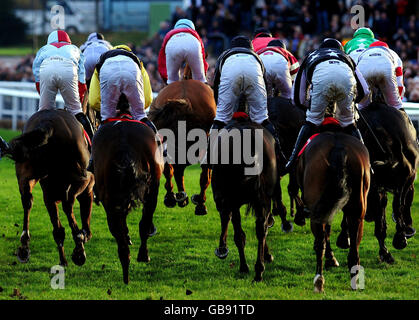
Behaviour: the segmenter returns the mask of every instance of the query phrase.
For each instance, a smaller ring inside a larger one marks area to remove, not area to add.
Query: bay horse
[[[147,240],[150,235],[150,230],[154,228],[152,220],[157,203],[160,177],[163,169],[163,164],[160,151],[157,145],[154,132],[146,125],[136,120],[117,118],[100,126],[94,137],[92,145],[92,155],[95,160],[94,171],[96,182],[96,195],[106,211],[109,230],[116,240],[118,248],[118,253],[123,273],[123,280],[127,285],[129,280],[130,248],[129,250],[130,241],[126,219],[129,212],[142,203],[142,217],[139,223],[139,229],[141,241],[137,259],[138,262],[146,262],[150,260],[147,247]]]
[[[339,210],[343,210],[343,219],[347,225],[350,239],[350,248],[348,256],[348,267],[352,273],[354,266],[359,266],[359,246],[362,238],[364,217],[367,207],[367,200],[370,183],[370,166],[368,150],[357,138],[341,132],[325,131],[316,136],[307,146],[297,162],[297,179],[302,192],[302,198],[310,213],[309,217],[312,231],[315,238],[314,245],[317,260],[316,273],[314,280],[314,292],[322,292],[324,288],[323,265],[323,258],[326,252],[326,267],[339,265],[330,246],[330,238],[331,224],[334,216]],[[323,130],[329,130],[327,125]]]
[[[215,117],[216,107],[212,89],[208,85],[196,80],[189,79],[173,82],[162,89],[150,107],[148,117],[156,126],[158,130],[167,129],[174,133],[176,144],[176,154],[186,151],[195,142],[191,141],[186,142],[185,149],[180,148],[180,140],[185,140],[178,137],[179,121],[185,121],[187,134],[194,129],[200,129],[208,134],[210,128]],[[181,207],[185,207],[189,201],[187,193],[185,192],[184,177],[185,168],[190,164],[187,160],[183,163],[175,159],[170,163],[166,162],[164,168],[164,175],[166,179],[165,187],[166,193],[164,200],[164,204],[168,207],[174,207],[176,204]],[[205,205],[206,197],[206,191],[210,183],[211,169],[206,165],[202,165],[200,179],[200,193],[192,196],[191,200],[196,205],[195,212],[196,215],[203,215],[207,214],[207,209]],[[172,177],[174,176],[178,190],[176,194],[173,191]],[[173,158],[176,156],[167,154]]]
[[[257,259],[255,266],[255,281],[261,281],[265,269],[264,262],[272,262],[274,257],[270,254],[266,241],[272,200],[276,197],[278,190],[278,166],[275,153],[275,141],[271,134],[262,126],[243,119],[234,119],[220,132],[240,132],[240,136],[245,138],[244,131],[249,130],[252,142],[252,153],[256,159],[260,159],[258,164],[260,173],[252,175],[246,175],[246,165],[243,165],[243,161],[239,164],[222,164],[222,152],[218,152],[218,158],[215,164],[212,164],[212,177],[211,184],[215,203],[220,215],[221,225],[221,232],[219,246],[215,251],[216,256],[222,259],[226,258],[229,251],[227,247],[227,233],[230,220],[232,220],[234,231],[234,240],[239,252],[240,262],[240,272],[245,273],[249,272],[244,251],[246,236],[242,228],[240,209],[243,205],[248,204],[248,212],[252,209],[256,218],[256,235],[258,240]],[[255,137],[260,133],[262,144],[261,149],[255,148]],[[233,157],[233,141],[229,140],[228,145],[230,161]],[[242,150],[245,145],[251,143],[242,138]],[[218,138],[219,147],[223,143],[222,134]]]
[[[278,96],[274,97],[268,97],[268,108],[269,118],[277,130],[281,145],[281,149],[286,157],[290,157],[300,130],[305,120],[305,111],[295,106],[290,99],[288,99]],[[305,220],[304,205],[299,195],[299,187],[296,178],[295,167],[289,173],[289,177],[288,192],[290,200],[290,213],[291,217],[295,217],[294,221],[296,224],[301,226],[305,224]],[[273,215],[280,215],[282,222],[282,228],[284,231],[288,231],[292,230],[292,225],[286,220],[287,210],[280,199],[276,207],[274,202]],[[297,213],[295,215],[294,204]]]
[[[367,222],[375,221],[375,235],[379,244],[379,256],[381,261],[392,264],[394,259],[385,244],[387,226],[385,212],[387,204],[387,192],[393,193],[393,212],[396,223],[396,232],[393,238],[393,246],[397,249],[404,249],[408,243],[406,239],[415,235],[415,230],[412,225],[411,210],[414,194],[414,182],[417,171],[419,159],[419,149],[416,139],[416,130],[405,113],[378,101],[375,101],[368,106],[362,109],[361,112],[380,144],[376,140],[364,121],[358,120],[358,125],[370,154],[371,162],[374,173],[371,180],[371,186],[368,198],[368,208],[365,219]],[[348,248],[347,226],[343,220],[341,234],[338,238],[337,245],[342,248]]]
[[[77,265],[83,265],[86,259],[84,244],[91,238],[90,221],[92,207],[94,176],[86,170],[90,156],[82,126],[75,117],[65,110],[47,110],[37,112],[31,116],[25,125],[21,135],[11,140],[7,146],[3,146],[3,153],[15,161],[16,174],[24,212],[23,231],[20,239],[21,245],[18,249],[17,254],[18,260],[23,263],[28,262],[30,257],[30,247],[29,218],[33,203],[32,190],[39,180],[43,193],[43,198],[53,226],[53,236],[58,248],[61,265],[66,266],[67,262],[64,251],[65,230],[59,218],[58,205],[61,202],[72,232],[73,239],[76,246],[72,254],[72,260]],[[82,230],[78,226],[73,211],[73,206],[76,198],[80,205],[80,212],[82,224]]]

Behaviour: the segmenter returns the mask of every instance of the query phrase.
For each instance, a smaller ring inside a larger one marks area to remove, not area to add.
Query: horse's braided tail
[[[115,181],[119,181],[118,189],[114,189],[117,194],[116,197],[118,204],[123,211],[127,209],[129,210],[138,206],[144,200],[144,196],[148,189],[150,174],[146,172],[142,171],[136,160],[134,159],[133,154],[126,148],[124,152],[119,152],[118,156],[115,160],[114,164],[116,168],[115,173]]]
[[[311,216],[312,221],[324,223],[331,221],[334,215],[338,210],[342,209],[347,202],[350,194],[348,187],[347,164],[347,153],[344,145],[340,142],[338,137],[335,136],[335,141],[334,145],[330,151],[328,158],[328,162],[329,164],[326,175],[326,186],[324,191]]]

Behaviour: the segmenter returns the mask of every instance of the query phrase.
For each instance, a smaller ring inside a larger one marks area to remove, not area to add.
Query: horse
[[[326,254],[326,267],[339,266],[330,245],[331,224],[334,216],[339,210],[343,210],[343,220],[347,223],[350,240],[350,248],[348,256],[348,264],[351,274],[355,273],[353,267],[359,265],[359,246],[362,238],[364,217],[367,207],[367,200],[370,183],[370,164],[368,150],[357,138],[341,132],[326,131],[319,134],[309,143],[298,160],[296,168],[297,180],[302,192],[302,198],[310,213],[309,217],[312,232],[315,238],[314,245],[317,260],[316,269],[316,275],[314,279],[314,292],[320,292],[324,291],[323,258]],[[328,130],[326,126],[324,130]]]
[[[252,209],[256,218],[256,233],[258,241],[257,260],[255,266],[255,281],[261,281],[265,269],[264,262],[273,262],[273,257],[269,252],[266,239],[272,200],[278,195],[279,178],[278,173],[278,164],[276,159],[274,138],[263,126],[253,123],[248,120],[233,119],[221,132],[218,138],[218,145],[223,144],[222,131],[232,133],[237,130],[243,138],[243,148],[252,144],[254,149],[254,159],[258,159],[253,166],[260,168],[259,172],[251,175],[246,174],[246,165],[243,165],[243,158],[240,164],[222,164],[223,153],[219,151],[216,163],[212,165],[212,177],[211,184],[215,203],[220,215],[221,225],[221,232],[219,246],[215,251],[216,256],[222,259],[226,258],[229,251],[227,247],[227,231],[230,220],[232,220],[234,231],[234,240],[239,252],[240,262],[240,272],[245,273],[249,272],[244,251],[246,236],[241,226],[241,220],[240,209],[242,205],[248,204],[248,212]],[[234,142],[230,140],[228,144],[230,162],[234,155],[232,151]],[[244,131],[250,132],[251,143],[245,140]],[[259,151],[256,147],[258,132],[261,138]]]
[[[214,119],[216,110],[216,106],[212,90],[208,85],[196,80],[188,79],[174,82],[168,85],[162,89],[150,107],[148,116],[158,129],[168,129],[175,134],[176,148],[176,154],[185,151],[195,142],[187,141],[185,150],[179,147],[179,141],[185,138],[178,137],[179,121],[186,121],[186,134],[195,129],[200,129],[208,133]],[[185,207],[189,202],[188,196],[185,191],[184,180],[184,172],[186,167],[190,164],[187,160],[182,163],[173,159],[172,163],[166,162],[164,168],[164,175],[166,179],[165,187],[166,193],[164,200],[164,204],[168,207],[173,207],[177,204],[180,207]],[[196,205],[195,212],[196,215],[203,215],[207,214],[207,209],[205,205],[206,197],[206,191],[210,183],[211,172],[210,167],[202,164],[200,179],[200,193],[192,196],[191,200]],[[172,180],[173,175],[177,184],[178,192],[174,195]],[[168,153],[168,156],[175,156]]]
[[[375,235],[379,244],[379,256],[381,261],[391,264],[395,260],[385,245],[386,231],[387,227],[385,213],[387,202],[387,192],[391,192],[394,196],[392,205],[396,227],[396,232],[393,239],[393,246],[397,249],[402,249],[406,247],[408,238],[415,234],[415,230],[412,226],[411,207],[414,195],[414,182],[418,166],[419,156],[419,149],[416,139],[416,130],[405,113],[383,103],[375,101],[361,110],[362,119],[358,120],[358,125],[370,154],[372,167],[374,172],[371,181],[371,186],[368,198],[368,208],[365,219],[367,222],[375,221]],[[348,248],[347,226],[344,220],[342,226],[342,231],[338,239],[337,245],[342,248]]]
[[[94,178],[92,174],[86,170],[90,154],[88,150],[87,142],[81,125],[74,116],[64,110],[46,110],[37,112],[28,119],[21,135],[11,140],[9,144],[2,147],[2,153],[7,155],[14,161],[24,214],[23,225],[23,231],[20,238],[21,244],[17,252],[17,257],[20,262],[25,263],[29,261],[30,255],[30,248],[29,217],[33,203],[32,190],[39,180],[43,193],[43,198],[53,226],[53,236],[59,251],[60,265],[68,266],[64,251],[65,230],[59,218],[58,205],[61,202],[72,232],[73,239],[76,246],[72,254],[72,259],[75,264],[80,266],[84,264],[86,259],[84,243],[91,239],[90,220],[92,207]],[[73,206],[76,198],[80,205],[80,212],[82,224],[82,230],[78,226],[73,211]]]
[[[100,126],[94,137],[92,145],[92,155],[95,160],[94,171],[96,182],[96,195],[106,211],[109,230],[116,240],[118,248],[118,253],[123,273],[123,280],[125,284],[129,283],[130,246],[131,242],[129,237],[126,219],[129,212],[141,203],[143,204],[141,220],[139,224],[139,229],[141,241],[137,259],[138,262],[150,262],[147,246],[147,238],[156,232],[152,220],[157,204],[160,177],[163,169],[163,164],[160,150],[157,145],[153,130],[139,121],[130,119],[116,118]],[[153,228],[154,232],[150,233]]]
[[[288,99],[278,96],[268,98],[268,109],[269,117],[278,132],[282,150],[285,156],[289,158],[292,152],[301,127],[304,123],[305,119],[305,111],[295,106],[290,99]],[[304,213],[304,205],[299,195],[299,189],[296,177],[295,168],[289,172],[289,177],[288,192],[290,200],[290,213],[291,217],[295,216],[294,205],[297,212],[294,221],[296,224],[301,226],[305,224]],[[282,201],[278,201],[278,207],[273,209],[273,214],[281,217],[283,230],[288,231],[292,231],[292,226],[286,219],[287,212],[285,207],[282,203]]]

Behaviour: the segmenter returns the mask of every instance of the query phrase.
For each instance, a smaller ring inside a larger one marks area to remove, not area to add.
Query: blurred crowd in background
[[[187,18],[194,22],[197,31],[202,38],[208,54],[207,60],[210,66],[207,77],[211,81],[216,59],[223,50],[227,48],[231,39],[238,34],[245,34],[251,37],[254,30],[259,27],[269,28],[273,35],[285,41],[288,50],[292,52],[300,62],[311,50],[316,49],[323,39],[327,37],[332,37],[344,42],[350,40],[355,30],[351,26],[351,20],[355,12],[351,13],[351,8],[355,5],[362,5],[365,11],[365,26],[370,27],[374,33],[377,39],[387,42],[391,48],[397,52],[403,61],[404,65],[404,83],[406,87],[405,101],[419,102],[419,67],[418,63],[419,49],[419,15],[414,11],[415,0],[367,0],[363,1],[343,0],[334,1],[320,0],[258,0],[254,1],[242,0],[191,0],[186,10],[178,6],[173,13],[171,19],[160,23],[160,29],[149,39],[142,43],[129,43],[133,50],[143,61],[149,74],[153,91],[158,92],[164,85],[157,71],[157,57],[165,34],[172,29],[178,19]],[[17,72],[11,72],[0,65],[0,80],[21,81],[32,81],[31,65],[33,57],[27,57],[19,64]]]

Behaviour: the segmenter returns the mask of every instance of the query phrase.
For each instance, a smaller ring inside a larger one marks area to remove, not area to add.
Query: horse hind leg
[[[23,229],[20,239],[21,245],[18,249],[17,254],[18,259],[21,263],[25,263],[29,261],[30,255],[30,250],[29,245],[30,239],[29,226],[29,222],[30,212],[32,208],[33,203],[33,199],[32,190],[35,185],[37,180],[19,179],[19,187],[21,195],[21,202],[24,210]]]
[[[350,241],[348,231],[348,229],[346,217],[344,214],[342,219],[341,226],[341,231],[338,236],[336,242],[336,244],[339,248],[344,249],[349,249],[350,245]]]
[[[179,207],[184,207],[188,205],[189,201],[188,195],[185,191],[184,180],[184,173],[186,166],[187,165],[175,165],[173,166],[174,172],[174,176],[178,190],[178,191],[175,196],[176,201]]]
[[[331,225],[330,224],[326,224],[325,228],[326,236],[326,241],[325,260],[325,268],[338,267],[339,265],[339,263],[335,257],[331,247],[330,240],[331,229]]]
[[[191,198],[192,204],[193,202],[196,206],[195,211],[195,215],[206,215],[208,212],[205,204],[206,200],[206,191],[210,183],[211,179],[211,170],[208,165],[202,165],[201,167],[200,182],[200,194],[194,194]]]
[[[286,219],[287,211],[286,207],[285,206],[282,201],[282,192],[281,187],[279,181],[277,184],[276,197],[276,199],[274,199],[273,204],[272,215],[269,215],[268,220],[268,227],[272,227],[274,223],[271,223],[271,220],[273,220],[273,216],[275,216],[279,215],[281,219],[281,229],[286,233],[292,232],[293,230],[293,225]]]
[[[93,198],[93,193],[92,186],[89,185],[77,198],[78,201],[80,205],[80,213],[82,224],[82,232],[84,233],[85,239],[86,242],[90,240],[92,236],[91,230],[90,227],[90,222],[92,210]]]
[[[249,273],[249,267],[246,261],[246,259],[244,249],[246,242],[246,236],[242,228],[241,223],[241,217],[239,208],[232,211],[232,222],[234,230],[234,240],[236,245],[238,249],[240,261],[240,272],[243,273]]]
[[[263,277],[262,276],[265,269],[264,263],[265,259],[266,233],[267,235],[267,215],[265,216],[262,208],[257,208],[259,209],[255,209],[256,217],[256,234],[258,241],[257,259],[255,266],[255,276],[254,281],[258,282],[262,281]]]
[[[413,223],[411,213],[411,207],[413,202],[414,196],[414,183],[411,183],[407,190],[405,199],[405,203],[403,208],[402,215],[404,220],[405,226],[405,235],[407,239],[408,239],[414,236],[416,232],[415,228],[413,228]]]
[[[228,226],[230,221],[232,217],[232,215],[231,211],[227,210],[220,210],[221,231],[219,243],[219,247],[215,249],[215,254],[218,258],[222,259],[226,258],[229,252],[229,250],[227,246],[227,240]]]
[[[324,292],[324,286],[325,280],[323,276],[323,258],[325,253],[326,245],[326,241],[325,224],[317,223],[311,220],[311,229],[313,234],[315,238],[314,243],[314,250],[316,254],[316,274],[314,278],[314,292],[319,293]]]
[[[165,177],[166,180],[165,184],[166,194],[164,198],[164,202],[165,206],[171,208],[175,207],[176,203],[175,194],[174,196],[173,189],[173,185],[172,181],[173,173],[173,167],[170,163],[165,163],[164,165],[164,169],[163,173]]]
[[[109,229],[111,233],[114,237],[117,243],[118,249],[118,254],[120,261],[123,273],[123,280],[125,284],[129,284],[129,275],[130,253],[129,247],[125,233],[126,227],[126,215],[123,213],[117,213],[110,210],[106,210],[107,214],[107,220]]]

